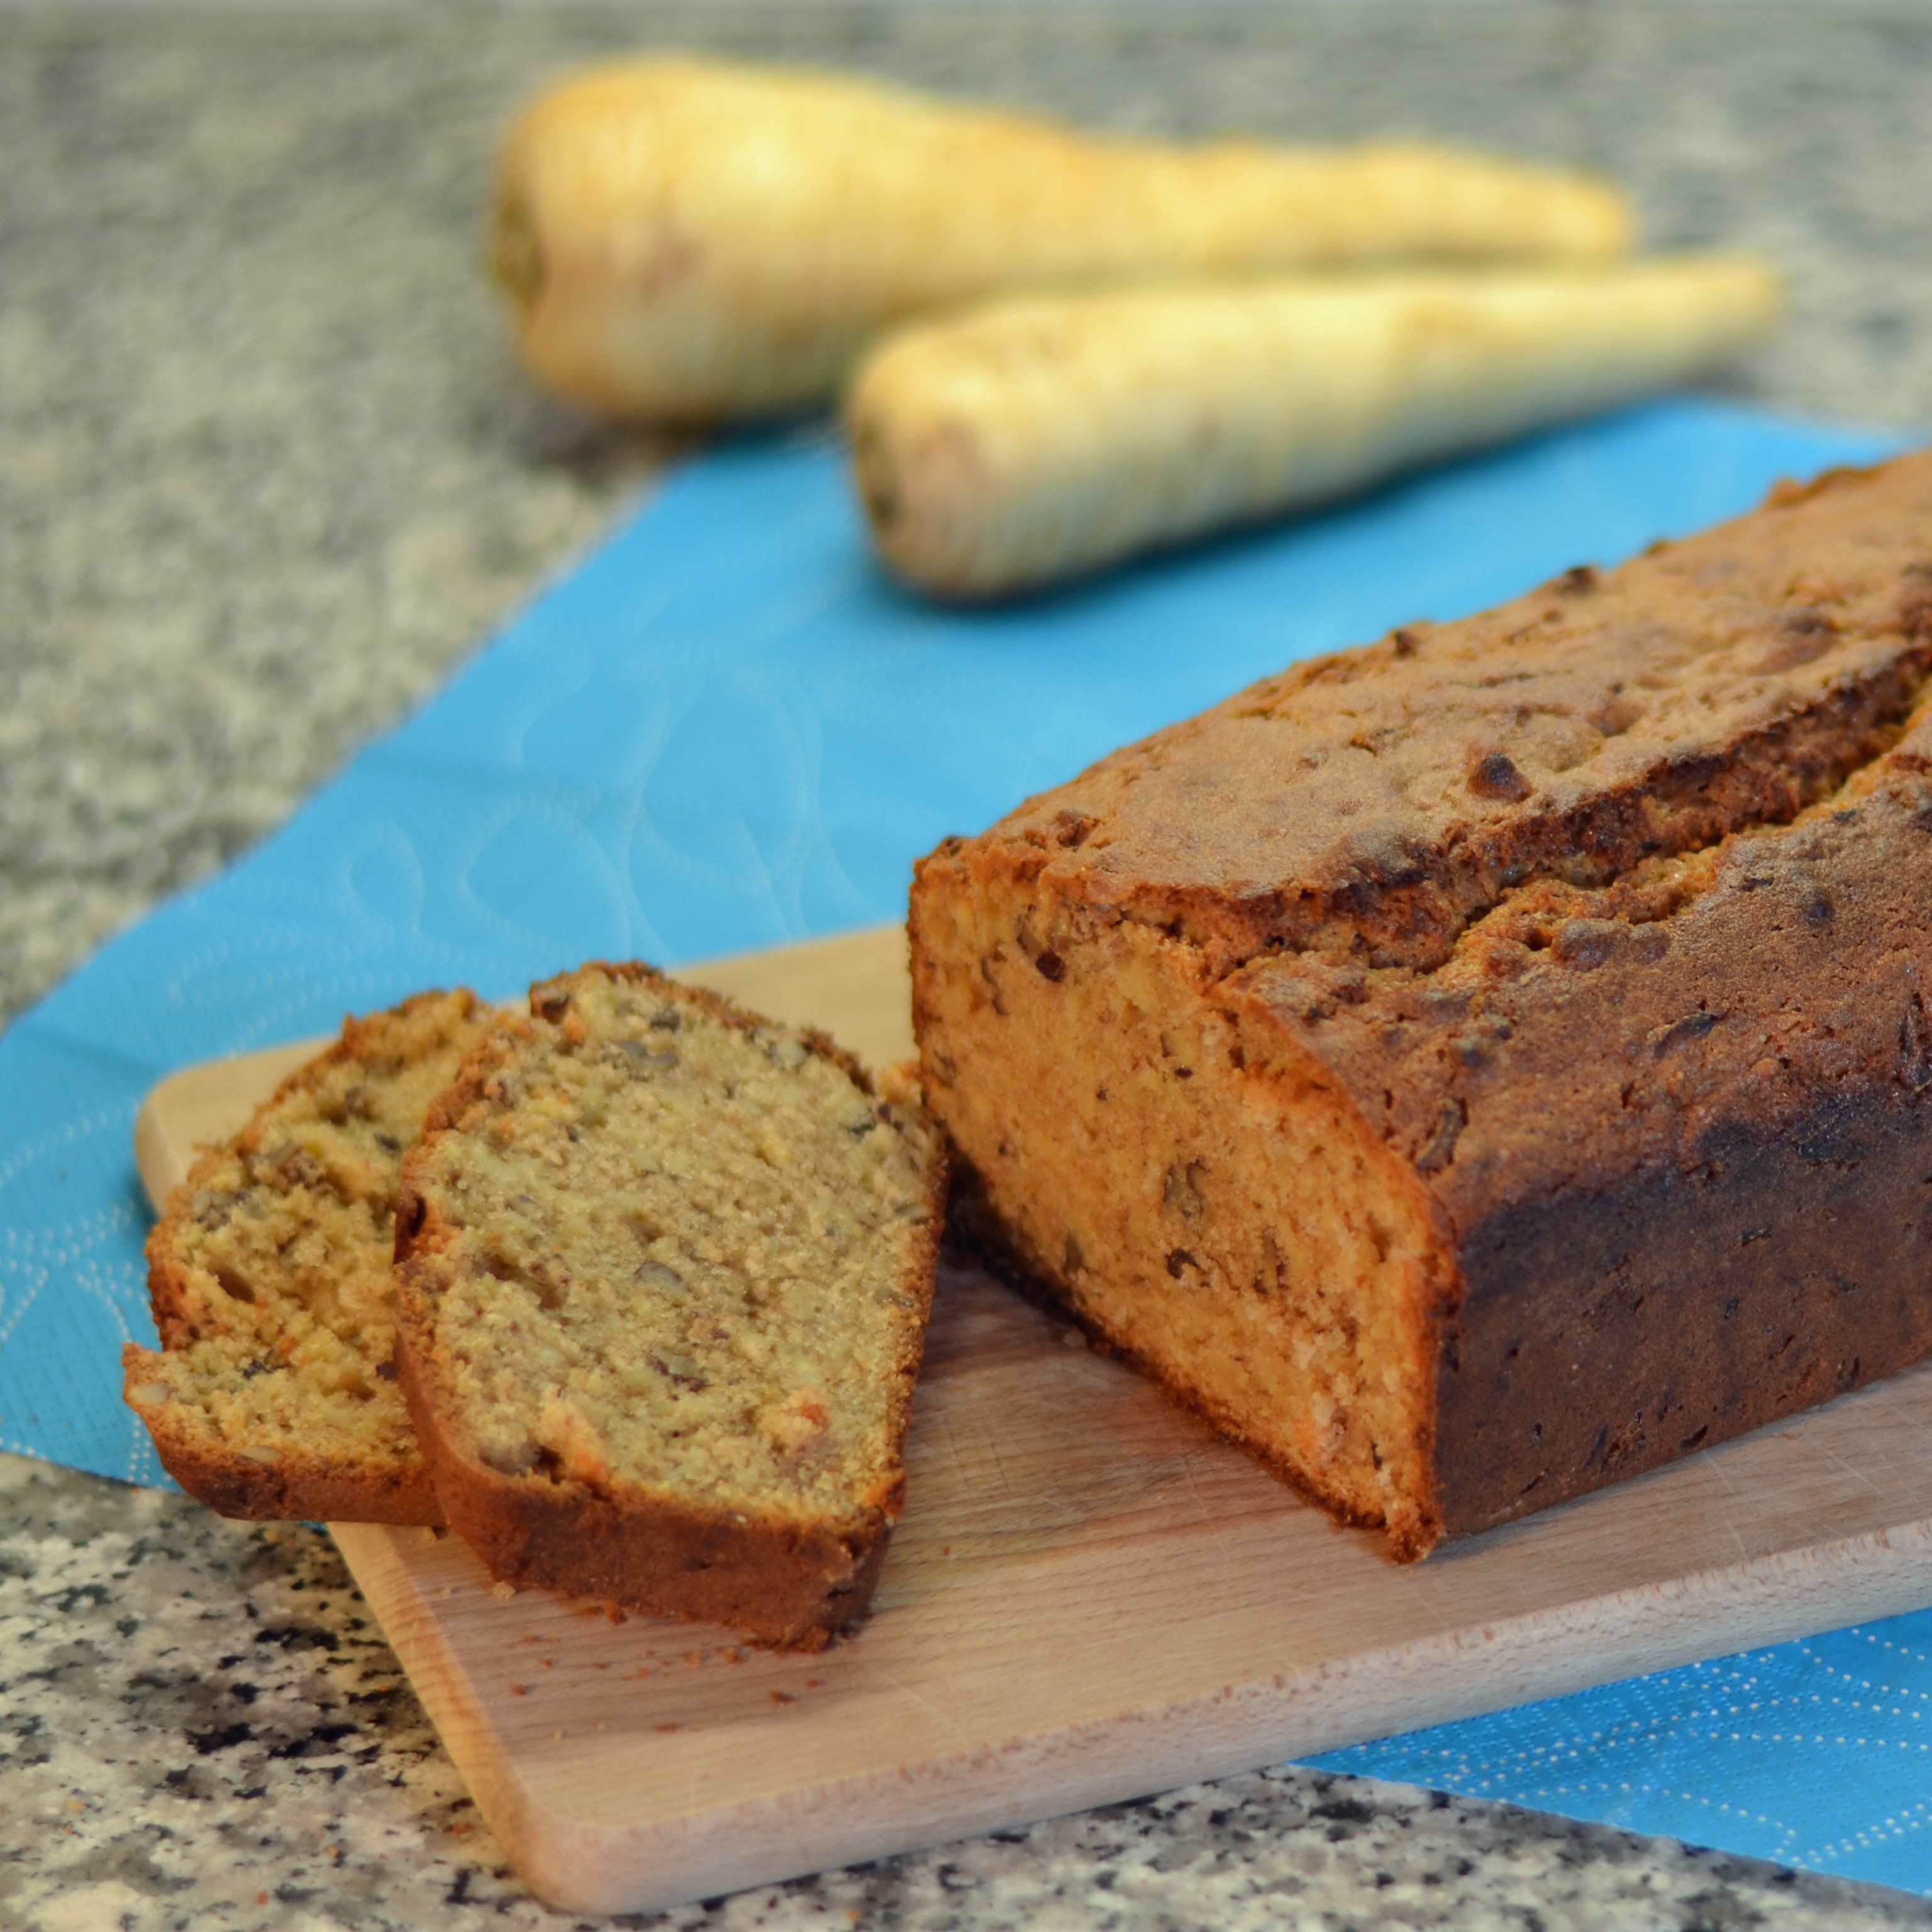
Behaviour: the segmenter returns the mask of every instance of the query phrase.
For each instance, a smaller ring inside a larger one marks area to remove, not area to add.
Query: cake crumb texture
[[[427,1108],[485,1030],[489,1012],[468,992],[422,993],[392,1010],[348,1021],[338,1042],[289,1077],[230,1144],[202,1151],[148,1237],[149,1292],[163,1349],[124,1351],[126,1397],[152,1433],[164,1466],[188,1490],[230,1516],[437,1523],[441,1518],[395,1376],[392,1262],[395,1202],[404,1153],[419,1137]]]
[[[450,1520],[503,1581],[544,1584],[654,1611],[733,1622],[775,1643],[815,1645],[862,1612],[904,1492],[903,1440],[930,1303],[944,1182],[941,1138],[916,1108],[881,1099],[856,1064],[819,1035],[767,1023],[638,965],[592,965],[532,989],[530,1016],[501,1025],[437,1104],[424,1144],[406,1166],[400,1244],[404,1378]]]

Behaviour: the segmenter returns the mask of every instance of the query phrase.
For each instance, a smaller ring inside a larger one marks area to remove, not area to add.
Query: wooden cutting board
[[[590,1912],[656,1907],[1021,1822],[1932,1603],[1932,1366],[1401,1569],[1368,1534],[1339,1529],[1139,1380],[970,1267],[945,1269],[910,1442],[910,1498],[868,1626],[819,1657],[772,1657],[707,1626],[608,1619],[596,1606],[536,1592],[501,1594],[458,1538],[424,1530],[337,1524],[332,1531],[493,1828],[532,1888],[563,1908]],[[786,1019],[817,1021],[876,1063],[909,1052],[903,936],[894,928],[719,963],[688,974]],[[142,1178],[157,1196],[181,1174],[194,1140],[230,1130],[304,1049],[290,1048],[185,1071],[154,1090],[138,1130]]]

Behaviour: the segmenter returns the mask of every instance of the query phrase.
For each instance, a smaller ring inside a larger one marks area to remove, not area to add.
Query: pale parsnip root
[[[1348,494],[1411,466],[1670,387],[1736,355],[1774,326],[1781,302],[1776,274],[1754,258],[1715,256],[1570,270],[1331,278],[1015,299],[951,320],[910,327],[881,345],[855,376],[846,410],[857,481],[880,550],[894,571],[929,591],[961,598],[990,597],[1082,572],[1153,546]]]
[[[494,248],[496,273],[514,298],[523,355],[540,381],[592,407],[634,417],[694,421],[793,408],[829,398],[864,343],[882,327],[914,315],[1017,289],[1173,276],[1269,272],[1411,259],[1604,258],[1628,249],[1634,224],[1627,201],[1610,186],[1577,174],[1408,144],[1324,150],[1228,142],[1190,146],[1101,138],[1011,115],[947,104],[864,80],[689,58],[652,58],[592,70],[540,98],[511,133],[500,168]]]

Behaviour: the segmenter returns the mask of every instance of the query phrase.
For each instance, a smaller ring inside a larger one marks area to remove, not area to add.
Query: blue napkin
[[[152,1337],[139,1248],[147,1220],[130,1156],[140,1097],[166,1071],[212,1056],[332,1030],[344,1012],[387,1004],[424,985],[466,982],[499,998],[586,957],[644,956],[668,965],[898,917],[913,859],[949,832],[974,830],[1102,754],[1298,657],[1369,638],[1406,620],[1464,614],[1585,560],[1606,562],[1749,506],[1774,478],[1885,454],[1894,438],[1796,424],[1709,402],[1675,402],[1623,414],[1433,473],[1332,514],[1124,572],[1077,591],[986,614],[941,611],[895,592],[870,566],[834,445],[814,436],[733,445],[681,470],[642,513],[536,602],[409,722],[364,751],[280,832],[230,871],[123,933],[0,1040],[0,1446],[140,1482],[166,1480],[118,1392],[120,1344]],[[1932,1888],[1925,1760],[1932,1613],[1336,1754],[1325,1762],[1523,1802],[1909,1886]]]

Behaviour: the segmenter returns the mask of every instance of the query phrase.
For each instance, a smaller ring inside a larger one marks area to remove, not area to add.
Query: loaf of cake
[[[823,1035],[772,1024],[637,964],[591,965],[532,988],[529,1016],[505,1022],[470,1058],[406,1164],[397,1239],[401,1378],[447,1517],[500,1581],[544,1586],[653,1612],[731,1624],[772,1645],[814,1648],[865,1611],[904,1492],[903,1443],[931,1300],[945,1184],[943,1138],[911,1102],[893,1105]]]
[[[164,1348],[124,1351],[125,1397],[150,1431],[164,1465],[187,1491],[230,1516],[434,1524],[442,1519],[395,1376],[392,1258],[395,1202],[404,1153],[419,1136],[428,1106],[487,1028],[490,1010],[463,991],[420,994],[393,1010],[348,1021],[338,1042],[290,1076],[230,1143],[202,1150],[168,1202],[147,1244],[151,1302]]]
[[[1382,1528],[1400,1558],[1688,1454],[1903,1368],[1932,1345],[1932,454],[1778,489],[1755,514],[1602,573],[1583,566],[1497,610],[1299,664],[1107,759],[971,840],[950,839],[920,865],[911,904],[916,1021],[926,1094],[961,1156],[961,1221],[1012,1270],[1339,1517]]]

